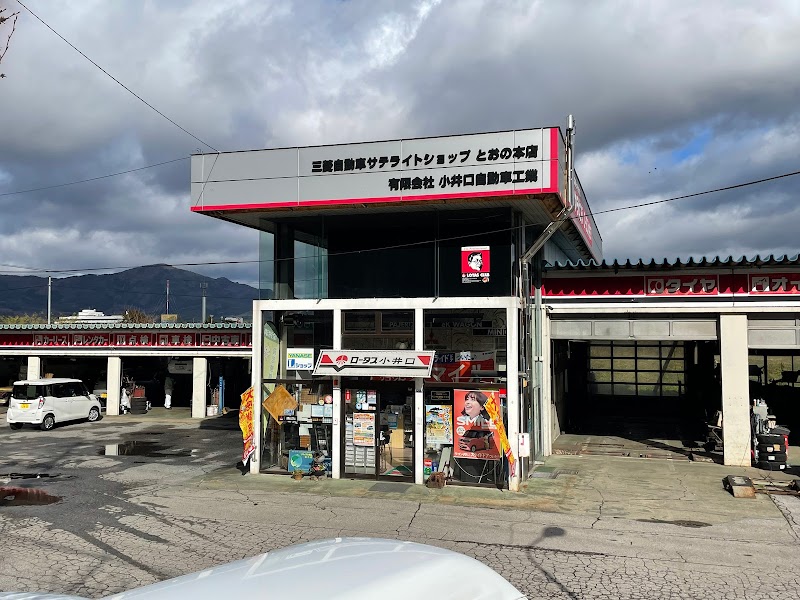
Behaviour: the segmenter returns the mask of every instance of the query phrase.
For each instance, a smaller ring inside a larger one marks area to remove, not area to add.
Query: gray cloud
[[[40,4],[31,8],[106,69],[191,132],[221,150],[325,143],[561,125],[570,111],[577,116],[578,170],[591,207],[597,211],[667,198],[800,169],[800,78],[800,5],[792,2],[538,2],[497,0],[453,2],[288,2],[223,1],[118,4],[86,0],[75,5]],[[2,68],[8,77],[0,82],[0,193],[55,184],[143,166],[208,149],[136,100],[24,12]],[[0,255],[5,263],[52,269],[84,269],[142,264],[257,260],[257,233],[189,212],[189,164],[183,162],[100,181],[21,195],[0,196],[0,227]],[[608,258],[797,252],[796,177],[760,186],[597,216]],[[192,267],[196,271],[252,283],[258,278],[256,265]]]

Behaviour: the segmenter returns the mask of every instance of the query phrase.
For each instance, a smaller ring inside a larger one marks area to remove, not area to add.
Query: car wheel
[[[53,429],[55,425],[55,417],[51,414],[47,414],[44,418],[40,426],[43,431],[49,431]]]
[[[94,422],[98,420],[100,416],[100,413],[97,407],[92,407],[89,412],[88,419],[90,422]]]
[[[470,451],[473,453],[476,452],[476,447],[475,445],[471,445],[470,447]]]
[[[18,430],[22,428],[23,424],[21,423],[9,423],[9,427],[13,430]]]

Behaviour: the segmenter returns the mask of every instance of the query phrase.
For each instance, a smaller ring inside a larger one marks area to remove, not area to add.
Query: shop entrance
[[[369,378],[343,378],[342,383],[342,409],[344,414],[345,432],[342,456],[344,476],[383,479],[398,481],[414,481],[414,381],[376,381]]]

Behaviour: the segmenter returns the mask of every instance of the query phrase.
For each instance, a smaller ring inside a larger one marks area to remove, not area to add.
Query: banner
[[[485,408],[495,426],[496,431],[500,441],[502,449],[509,463],[509,472],[515,475],[515,458],[507,437],[503,422],[500,414],[498,405],[493,402],[489,401],[485,404]]]
[[[499,393],[495,390],[488,391],[472,390],[458,390],[454,391],[454,410],[456,422],[455,433],[454,456],[458,458],[489,460],[500,461],[500,450],[497,437],[497,427],[486,408],[486,404],[493,404],[495,412],[499,412]]]
[[[490,279],[490,246],[469,246],[461,248],[461,277],[462,283],[488,283]]]
[[[242,432],[244,447],[242,457],[242,461],[245,465],[255,449],[254,440],[254,425],[253,420],[254,392],[253,387],[251,387],[240,396],[241,400],[239,415],[239,425]]]
[[[447,352],[437,351],[435,356],[430,381],[451,382],[467,381],[473,379],[472,370],[495,371],[495,351],[483,351]]]

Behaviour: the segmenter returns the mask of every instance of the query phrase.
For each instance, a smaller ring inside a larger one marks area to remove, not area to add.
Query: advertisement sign
[[[663,277],[648,277],[646,280],[646,294],[658,296],[681,295],[717,295],[719,291],[718,275],[689,275],[677,274],[673,276]]]
[[[427,444],[449,445],[453,444],[453,407],[449,405],[428,404],[425,408],[425,440]]]
[[[133,331],[125,333],[100,332],[68,333],[57,331],[40,333],[0,333],[0,346],[56,346],[82,348],[87,347],[127,347],[160,348],[168,347],[181,349],[211,346],[223,348],[231,348],[252,347],[250,333],[228,333],[200,334],[193,332],[145,333]]]
[[[492,401],[485,402],[484,408],[489,415],[494,426],[501,445],[502,450],[506,457],[509,463],[509,469],[512,474],[515,472],[515,458],[509,443],[501,416],[499,410],[499,405]]]
[[[434,359],[434,363],[431,374],[431,381],[446,382],[455,382],[473,379],[472,370],[487,371],[495,370],[495,351],[467,351],[465,352],[437,352]]]
[[[373,447],[375,443],[375,417],[374,413],[353,413],[353,444],[356,446],[364,446]]]
[[[495,390],[454,390],[455,435],[454,454],[456,458],[491,460],[496,461],[500,459],[500,450],[497,427],[486,407],[490,403],[495,412],[499,412],[499,393]]]
[[[467,246],[461,248],[461,279],[462,283],[489,283],[490,279],[490,246]]]
[[[239,425],[242,432],[244,449],[243,448],[242,462],[246,464],[251,455],[255,451],[254,438],[253,407],[254,405],[254,389],[251,387],[240,396],[241,402],[239,413]]]
[[[349,376],[418,377],[429,377],[433,366],[435,351],[381,350],[323,350],[319,355],[313,375],[318,376]]]
[[[289,450],[288,469],[289,472],[299,471],[303,473],[310,473],[313,462],[313,452],[304,450]],[[331,458],[326,456],[324,459],[325,468],[327,472],[331,472],[332,468]]]
[[[286,370],[297,370],[310,371],[314,369],[314,348],[288,348],[287,351]]]
[[[263,379],[273,379],[277,378],[280,361],[280,339],[274,325],[270,322],[265,322],[263,330],[263,346],[262,350],[263,362],[263,370],[262,368]],[[270,394],[275,388],[275,383],[264,383],[265,390]]]

